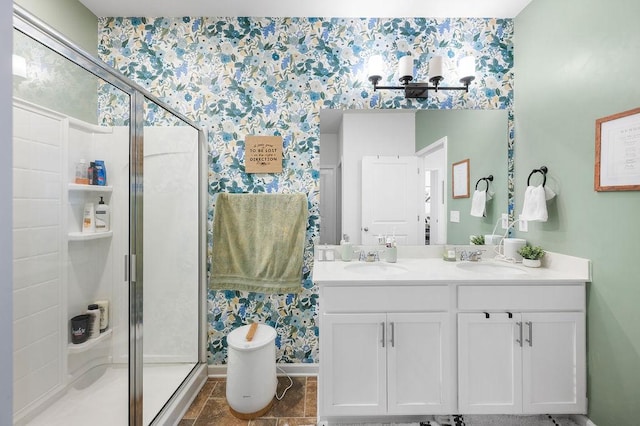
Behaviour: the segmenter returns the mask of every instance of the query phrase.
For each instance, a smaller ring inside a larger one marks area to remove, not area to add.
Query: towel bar
[[[541,169],[533,169],[531,173],[529,175],[527,181],[527,186],[530,186],[530,179],[533,174],[537,173],[541,173],[543,176],[543,181],[542,186],[544,187],[546,183],[546,175],[548,171],[548,169],[545,165],[539,168]]]
[[[485,192],[488,192],[489,188],[489,181],[493,181],[493,175],[488,175],[490,176],[480,178],[476,183],[475,187],[476,191],[478,189],[478,185],[481,181],[485,181],[486,183],[486,188]]]

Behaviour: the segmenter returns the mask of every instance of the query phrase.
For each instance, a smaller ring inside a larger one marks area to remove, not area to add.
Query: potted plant
[[[541,267],[541,258],[545,255],[545,251],[539,246],[532,246],[528,244],[518,250],[518,252],[523,258],[523,265],[530,267]]]
[[[485,243],[485,239],[484,235],[474,235],[476,236],[471,236],[470,241],[471,244],[474,245],[484,245]]]

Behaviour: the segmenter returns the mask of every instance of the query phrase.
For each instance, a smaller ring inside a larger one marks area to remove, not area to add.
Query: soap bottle
[[[102,333],[106,331],[108,327],[109,323],[109,304],[108,300],[102,300],[94,302],[99,307],[100,314],[100,318],[99,322],[100,324],[99,328],[99,332]]]
[[[95,222],[95,208],[93,203],[86,203],[84,207],[82,229],[82,233],[93,233],[96,231]]]
[[[385,253],[386,261],[390,263],[394,263],[397,262],[397,247],[395,237],[389,237],[386,239],[385,248]]]
[[[353,250],[352,245],[349,241],[349,238],[347,234],[343,234],[343,238],[340,242],[341,250],[341,257],[343,261],[347,261],[347,262],[352,260]]]
[[[105,232],[109,231],[110,227],[110,210],[109,205],[105,204],[102,195],[98,204],[95,209],[95,232]]]
[[[100,334],[100,314],[99,305],[95,304],[88,305],[87,312],[90,316],[89,323],[89,339],[97,338]]]

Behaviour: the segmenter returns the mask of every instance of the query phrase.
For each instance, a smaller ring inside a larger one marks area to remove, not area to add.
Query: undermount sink
[[[408,269],[402,266],[396,264],[384,262],[359,262],[357,263],[351,263],[345,266],[345,270],[365,275],[396,275],[408,272]]]
[[[478,273],[497,274],[524,275],[528,273],[526,270],[514,265],[506,263],[485,262],[479,261],[481,262],[466,262],[456,263],[458,268]]]

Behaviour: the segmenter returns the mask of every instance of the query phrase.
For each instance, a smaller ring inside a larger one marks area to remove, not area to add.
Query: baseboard
[[[569,418],[580,426],[596,426],[596,424],[589,419],[589,418],[584,415],[571,415]]]
[[[317,363],[285,363],[283,364],[276,364],[277,368],[277,375],[284,374],[291,376],[318,376],[319,366]],[[208,377],[226,377],[227,369],[227,365],[208,365]]]

